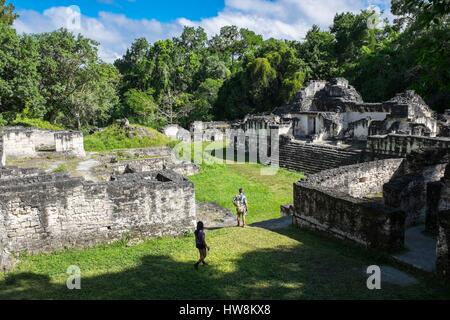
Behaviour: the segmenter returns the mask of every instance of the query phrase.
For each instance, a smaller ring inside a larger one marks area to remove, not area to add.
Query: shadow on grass
[[[302,233],[300,245],[252,251],[241,256],[236,260],[231,258],[220,261],[214,260],[210,266],[201,266],[197,272],[193,267],[193,263],[176,261],[172,258],[167,256],[149,255],[142,258],[138,266],[119,272],[81,278],[81,290],[68,290],[65,285],[65,278],[62,274],[57,285],[49,276],[32,273],[11,273],[0,284],[0,299],[337,299],[365,299],[440,298],[449,297],[449,290],[421,280],[419,284],[407,287],[384,284],[382,290],[369,291],[366,287],[367,276],[364,271],[368,264],[373,262],[369,258],[358,256],[358,249],[346,249],[332,242]],[[293,229],[285,229],[278,232],[294,238],[298,238]],[[222,264],[233,266],[225,271]]]

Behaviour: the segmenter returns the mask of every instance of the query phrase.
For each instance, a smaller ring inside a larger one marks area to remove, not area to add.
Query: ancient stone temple
[[[297,182],[294,186],[294,206],[288,210],[293,217],[294,224],[300,227],[324,233],[340,239],[346,239],[367,247],[387,252],[398,252],[393,258],[402,263],[414,264],[414,267],[427,271],[434,271],[450,280],[450,256],[449,252],[450,238],[450,148],[439,148],[433,147],[412,152],[403,158],[386,159],[368,162],[326,170],[308,176],[306,180]],[[435,243],[434,247],[425,246],[432,252],[425,253],[423,248],[414,248],[419,245],[417,238],[428,237],[427,243]],[[406,245],[412,254],[404,256],[398,254]],[[421,235],[424,229],[429,236]],[[413,235],[411,243],[408,235]]]
[[[26,252],[31,253],[46,252],[68,248],[81,248],[119,240],[123,238],[138,239],[166,235],[180,235],[194,228],[196,215],[194,188],[193,184],[181,176],[171,171],[165,170],[117,175],[109,182],[91,182],[63,174],[45,173],[35,169],[0,168],[0,269],[11,269],[18,254]]]
[[[450,138],[445,137],[446,115],[437,116],[414,91],[406,91],[385,102],[375,103],[364,102],[360,94],[344,78],[337,78],[330,81],[312,81],[296,94],[291,103],[276,108],[271,114],[249,115],[231,125],[234,130],[241,130],[245,136],[245,144],[234,141],[238,148],[250,148],[249,140],[256,141],[263,146],[268,144],[266,157],[270,157],[272,153],[277,152],[278,165],[285,168],[311,173],[315,173],[323,170],[377,159],[403,157],[415,150],[425,147],[434,147],[443,148],[450,147]],[[279,149],[271,148],[270,144],[274,136],[279,136]]]
[[[85,157],[83,134],[77,131],[58,131],[44,130],[32,128],[16,127],[5,127],[0,132],[0,140],[2,155],[2,165],[5,165],[6,158],[16,158],[46,156],[50,153],[58,153],[71,155],[81,157]]]
[[[387,134],[392,133],[413,135],[436,136],[438,132],[437,121],[434,114],[421,98],[412,91],[407,91],[398,95],[392,99],[381,103],[365,103],[360,94],[344,78],[337,78],[330,81],[312,81],[296,95],[291,103],[280,107],[274,110],[274,114],[280,116],[284,121],[292,119],[292,135],[296,138],[309,138],[315,141],[331,139],[343,139],[366,140],[369,135]]]

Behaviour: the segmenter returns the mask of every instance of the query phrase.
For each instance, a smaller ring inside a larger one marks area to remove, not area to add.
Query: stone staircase
[[[313,174],[325,170],[358,163],[363,161],[363,150],[348,147],[346,148],[334,146],[300,142],[296,141],[292,141],[285,144],[280,144],[279,159],[279,163],[280,167],[292,170],[304,172],[306,174]]]

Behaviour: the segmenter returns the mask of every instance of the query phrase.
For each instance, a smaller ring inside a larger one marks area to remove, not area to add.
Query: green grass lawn
[[[138,125],[132,125],[126,129],[114,124],[104,129],[104,130],[84,137],[84,146],[86,151],[91,152],[97,152],[121,149],[136,148],[147,148],[154,147],[173,146],[178,142],[172,140],[163,134],[154,129]]]
[[[273,299],[354,299],[450,298],[450,292],[432,280],[419,278],[420,283],[409,287],[403,287],[382,283],[382,290],[372,291],[367,289],[365,271],[368,265],[384,263],[369,256],[361,249],[345,246],[338,242],[318,237],[310,233],[291,228],[274,232],[253,227],[216,230],[208,232],[207,239],[211,247],[208,266],[203,266],[196,272],[193,267],[197,254],[192,236],[156,239],[132,247],[122,243],[83,250],[71,250],[54,254],[25,257],[15,272],[0,276],[0,299],[33,299],[37,298],[52,299],[58,298],[67,299]],[[66,287],[66,270],[69,265],[78,265],[82,271],[81,290],[70,291]]]
[[[366,288],[366,268],[370,265],[387,263],[359,248],[290,227],[275,232],[255,227],[216,230],[207,232],[207,240],[211,248],[209,259],[210,265],[195,271],[192,264],[198,259],[192,235],[176,238],[168,237],[150,240],[136,245],[127,245],[124,241],[113,244],[82,250],[69,250],[55,253],[21,257],[21,262],[14,271],[8,274],[0,274],[0,299],[122,299],[280,299],[363,299],[450,298],[450,291],[433,279],[415,275],[420,283],[406,287],[382,283],[382,290],[371,291]],[[301,174],[280,170],[276,176],[260,176],[261,165],[254,164],[202,165],[202,173],[189,178],[195,183],[198,201],[213,201],[232,210],[231,200],[239,187],[245,188],[250,204],[249,222],[254,222],[279,217],[279,204],[292,203],[292,183],[300,178]],[[66,288],[67,268],[72,265],[80,266],[82,274],[81,290],[70,291]]]
[[[220,165],[204,166],[200,174],[190,177],[190,180],[194,182],[196,189],[196,196],[197,200],[207,202],[214,202],[221,206],[229,209],[235,211],[232,201],[233,196],[237,194],[240,187],[244,188],[249,204],[249,214],[247,217],[249,223],[257,222],[280,217],[280,205],[292,203],[293,191],[293,183],[303,177],[303,174],[291,172],[283,169],[278,170],[276,175],[261,175],[261,170],[264,166],[257,164],[228,164]]]

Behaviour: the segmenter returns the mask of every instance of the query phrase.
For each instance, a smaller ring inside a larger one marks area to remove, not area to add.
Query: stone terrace
[[[64,174],[45,174],[32,169],[2,168],[0,174],[0,269],[9,269],[14,265],[14,254],[25,252],[36,253],[63,249],[69,247],[84,247],[119,240],[124,237],[135,239],[166,235],[180,235],[194,228],[196,219],[195,196],[193,184],[174,172],[165,170],[116,176],[113,181],[97,183],[85,181],[81,178],[74,178]]]

